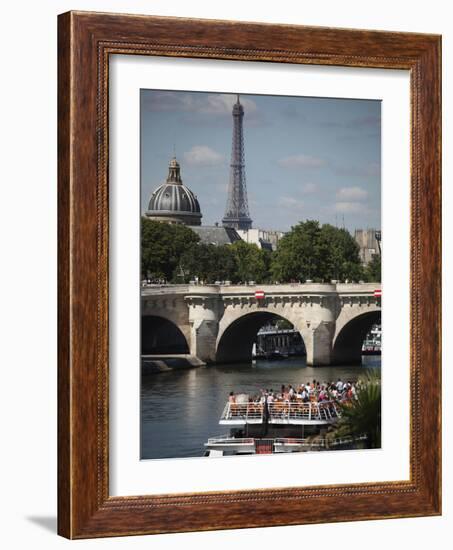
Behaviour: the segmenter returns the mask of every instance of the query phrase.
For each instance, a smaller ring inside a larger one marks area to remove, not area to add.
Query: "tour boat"
[[[382,334],[380,325],[375,325],[372,329],[367,337],[364,341],[362,347],[362,355],[381,355],[381,338]]]
[[[211,438],[205,443],[206,455],[212,457],[229,455],[286,453],[339,447],[344,448],[353,443],[352,439],[348,438],[329,440],[320,436],[322,431],[326,432],[328,427],[338,421],[341,415],[341,410],[337,402],[333,401],[314,402],[282,401],[275,401],[268,403],[249,402],[246,394],[236,397],[236,403],[227,402],[222,413],[219,424],[230,427],[230,433],[225,435]],[[306,438],[307,435],[320,435],[315,438]]]
[[[253,344],[252,353],[252,359],[262,359],[271,361],[285,359],[289,358],[289,353],[282,352],[279,350],[268,351],[264,351],[261,349],[257,349],[256,344]]]

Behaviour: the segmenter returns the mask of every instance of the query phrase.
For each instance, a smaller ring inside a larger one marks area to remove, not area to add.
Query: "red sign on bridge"
[[[255,298],[259,300],[259,299],[263,299],[265,298],[265,294],[264,291],[260,290],[256,290],[258,291],[255,291]]]
[[[374,291],[374,297],[381,297],[382,295],[382,291],[381,289],[377,289],[375,290]]]

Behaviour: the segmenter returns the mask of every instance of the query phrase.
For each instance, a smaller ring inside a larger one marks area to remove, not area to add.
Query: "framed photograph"
[[[63,537],[80,538],[436,515],[441,513],[441,384],[440,279],[441,133],[440,37],[432,35],[79,12],[59,15],[59,350],[59,497],[58,530]]]

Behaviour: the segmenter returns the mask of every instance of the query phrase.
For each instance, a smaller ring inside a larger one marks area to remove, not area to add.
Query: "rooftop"
[[[227,244],[231,244],[242,239],[234,228],[219,226],[190,226],[193,231],[199,236],[202,243],[207,244],[212,244],[219,246]]]

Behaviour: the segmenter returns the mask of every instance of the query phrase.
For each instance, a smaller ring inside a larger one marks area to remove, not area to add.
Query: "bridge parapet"
[[[155,284],[146,285],[141,287],[141,297],[149,296],[169,294],[183,294],[189,292],[190,285],[182,285],[174,284],[176,285]]]
[[[375,290],[381,289],[381,283],[310,283],[292,283],[288,284],[243,285],[181,285],[177,284],[159,285],[146,285],[141,289],[142,296],[169,294],[206,295],[219,295],[223,296],[236,295],[253,295],[258,290],[270,295],[280,294],[284,295],[299,294],[373,294]]]
[[[257,285],[226,285],[220,286],[220,293],[222,296],[227,295],[240,295],[249,294],[253,295],[257,290],[262,291],[267,295],[284,294],[288,295],[295,294],[317,294],[336,293],[336,286],[332,284],[303,284],[295,283],[293,284],[279,284]]]
[[[339,295],[362,295],[366,294],[373,295],[376,290],[381,290],[381,283],[373,283],[351,284],[336,284],[336,290]]]

